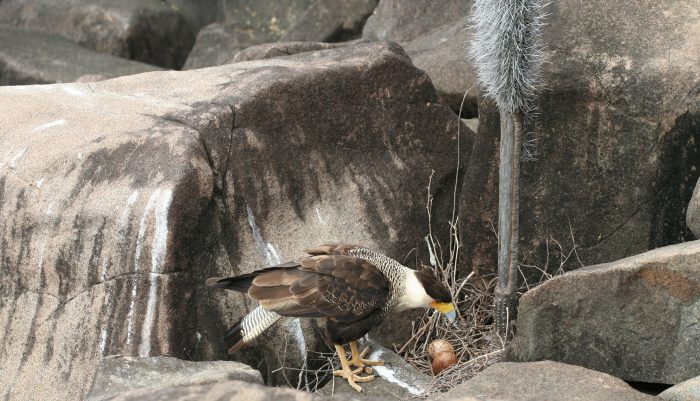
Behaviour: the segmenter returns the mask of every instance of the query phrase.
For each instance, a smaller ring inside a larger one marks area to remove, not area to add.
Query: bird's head
[[[446,285],[437,278],[432,270],[425,268],[421,268],[412,272],[407,279],[407,290],[402,303],[409,308],[421,307],[434,309],[445,315],[449,322],[454,322],[456,318],[456,312],[454,303],[450,292]]]

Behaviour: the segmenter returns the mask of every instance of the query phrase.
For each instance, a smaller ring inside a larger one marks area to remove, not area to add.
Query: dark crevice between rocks
[[[633,381],[626,381],[630,386],[639,391],[643,393],[651,395],[656,396],[667,389],[673,386],[669,384],[659,383],[653,383]]]
[[[649,245],[650,249],[683,242],[695,239],[686,222],[686,211],[692,197],[693,191],[700,176],[700,151],[698,147],[700,140],[700,115],[685,112],[676,119],[675,124],[669,132],[663,136],[660,152],[660,166],[655,183],[660,193],[654,198],[652,221],[652,229]]]

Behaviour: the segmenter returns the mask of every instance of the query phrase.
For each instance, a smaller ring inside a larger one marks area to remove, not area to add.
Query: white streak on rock
[[[158,199],[155,211],[155,230],[151,252],[151,264],[150,285],[146,313],[142,327],[141,342],[139,348],[139,357],[147,357],[150,355],[151,343],[151,336],[155,315],[159,274],[163,272],[163,264],[167,255],[168,226],[168,222],[167,218],[172,200],[172,190],[168,189],[162,191]]]
[[[10,163],[10,168],[13,169],[15,168],[17,163],[25,156],[27,152],[27,148],[23,148],[15,154]]]
[[[326,223],[322,217],[320,213],[318,208],[315,209],[319,222],[323,225],[326,225]]]
[[[35,184],[37,188],[41,188],[45,180],[43,177],[38,180],[37,180]]]
[[[101,282],[102,282],[106,281],[109,263],[110,261],[108,257],[106,257],[102,260],[101,273],[100,278]]]
[[[405,389],[413,395],[418,395],[422,394],[425,390],[421,388],[412,385],[397,377],[396,371],[386,366],[373,366],[373,368],[377,374],[384,378],[388,381],[396,384]],[[369,359],[376,360],[380,359],[381,355],[383,354],[383,350],[379,349],[370,354]]]
[[[63,85],[62,88],[66,93],[79,97],[84,97],[86,96],[85,92],[82,91],[74,87],[66,85]]]
[[[266,243],[266,257],[268,266],[277,265],[281,263],[281,259],[277,250],[271,243]]]
[[[306,347],[305,340],[301,326],[300,319],[296,318],[291,321],[288,330],[294,337],[296,339],[301,356],[306,360],[306,351],[307,353]]]
[[[246,206],[248,221],[251,228],[254,240],[263,258],[267,259],[267,248],[261,234],[260,230],[255,221],[255,218],[252,209],[248,206]],[[269,260],[267,265],[270,265]]]
[[[100,355],[104,355],[105,354],[107,339],[107,330],[106,328],[102,328],[100,335]]]
[[[53,127],[65,125],[66,121],[65,119],[58,119],[60,120],[55,120],[41,125],[36,127],[32,130],[32,132],[36,132],[48,129]]]
[[[48,205],[45,213],[48,215],[52,214],[53,213],[53,209],[55,206],[56,201],[53,201],[48,204],[50,205]]]
[[[144,239],[148,225],[148,217],[156,202],[161,193],[161,189],[156,189],[149,199],[139,224],[139,230],[136,242],[136,246],[134,258],[134,273],[138,272],[138,267]],[[134,276],[132,290],[130,296],[130,303],[127,318],[127,335],[126,344],[128,345],[132,343],[133,337],[133,322],[138,283],[138,277]]]

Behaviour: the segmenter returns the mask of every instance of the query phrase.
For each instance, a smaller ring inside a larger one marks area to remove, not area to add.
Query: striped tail
[[[268,311],[258,306],[235,325],[229,329],[224,338],[224,344],[229,348],[228,353],[230,354],[234,353],[244,346],[249,343],[273,324],[283,317],[275,312]]]

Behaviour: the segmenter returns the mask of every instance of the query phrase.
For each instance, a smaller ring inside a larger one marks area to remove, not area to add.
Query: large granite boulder
[[[99,75],[105,78],[110,78],[150,71],[161,70],[158,67],[105,54],[99,53],[82,47],[64,38],[46,32],[23,29],[0,24],[0,85],[16,85],[73,82],[85,75]]]
[[[608,373],[629,381],[674,384],[700,375],[700,246],[700,240],[661,248],[611,263],[583,268],[557,276],[524,294],[521,300],[516,334],[509,352],[510,360],[527,361],[550,359],[578,365]]]
[[[189,70],[226,64],[240,51],[251,46],[279,41],[286,32],[312,4],[313,0],[289,0],[269,2],[254,0],[225,0],[220,3],[221,13],[219,20],[202,28],[198,34],[192,49],[182,69]]]
[[[100,363],[90,390],[84,401],[102,401],[132,390],[144,388],[160,388],[181,387],[239,381],[262,384],[262,377],[258,371],[242,363],[230,361],[217,361],[195,362],[164,356],[140,358],[117,356],[111,356],[103,359]]]
[[[193,44],[200,27],[212,21],[216,15],[216,0],[191,0],[157,1],[127,0],[114,1],[110,0],[74,0],[69,2],[48,0],[4,0],[0,5],[0,23],[47,31],[64,37],[83,46],[100,52],[169,68],[181,68]]]
[[[227,355],[220,338],[253,305],[241,295],[204,288],[205,277],[243,273],[299,256],[306,247],[330,241],[360,242],[402,260],[414,248],[420,249],[427,226],[426,187],[433,170],[434,199],[450,198],[454,164],[458,118],[440,101],[427,75],[415,68],[400,47],[385,43],[372,43],[288,57],[185,72],[151,72],[94,83],[0,88],[5,113],[0,122],[0,308],[0,367],[0,397],[11,400],[72,400],[84,397],[99,361],[105,355],[149,356],[166,355],[196,360],[222,359]],[[234,357],[259,369],[270,383],[299,380],[299,370],[322,346],[309,323],[292,320]],[[409,323],[403,318],[387,325],[395,335],[405,335]],[[462,138],[463,152],[471,146],[471,136]],[[377,335],[386,345],[391,338]]]
[[[522,165],[520,220],[521,258],[523,264],[547,269],[553,273],[566,258],[565,269],[612,261],[658,247],[693,239],[685,223],[685,210],[700,172],[700,152],[697,144],[700,140],[700,40],[700,21],[697,17],[697,0],[662,2],[650,0],[621,3],[597,0],[582,3],[575,0],[549,2],[545,10],[548,15],[543,31],[546,60],[543,66],[542,88],[532,118],[526,127],[528,151],[535,151],[533,157]],[[482,232],[487,236],[472,242],[472,237],[462,243],[471,256],[466,258],[467,270],[471,267],[489,272],[495,268],[495,254],[488,248],[486,254],[475,247],[493,239],[489,220],[462,225],[462,232]],[[484,103],[479,112],[498,116],[492,104]],[[479,158],[498,159],[498,147],[491,147],[491,155],[479,154]],[[462,211],[476,210],[470,199],[462,203]],[[540,277],[535,268],[525,268],[525,275]],[[497,138],[499,125],[494,123],[491,138]],[[465,186],[463,192],[484,190]],[[473,173],[487,175],[487,170]]]
[[[615,377],[578,366],[549,361],[542,362],[518,363],[503,362],[494,364],[461,385],[438,397],[439,401],[459,401],[473,398],[483,401],[519,401],[526,400],[549,401],[653,401],[659,398],[639,392],[623,381]]]
[[[659,398],[665,401],[696,401],[700,399],[700,376],[698,376],[675,385],[665,390],[658,395]]]
[[[407,52],[416,66],[426,71],[431,78],[441,96],[445,99],[455,112],[459,111],[464,97],[461,115],[467,118],[477,116],[477,106],[478,86],[475,73],[466,56],[466,49],[470,36],[469,17],[473,0],[381,0],[373,15],[368,19],[363,30],[363,38],[377,40],[390,40],[399,43]]]
[[[471,11],[472,0],[381,0],[373,13],[368,19],[363,29],[363,37],[379,40],[391,40],[400,43],[407,43],[431,32],[437,28],[447,25],[454,25]]]
[[[302,41],[339,42],[351,40],[360,37],[365,21],[377,6],[378,0],[318,0],[311,5],[287,31],[282,37],[282,41]]]
[[[193,48],[186,61],[183,69],[194,69],[226,64],[240,51],[252,46],[280,41],[293,42],[339,42],[359,38],[362,25],[376,5],[376,0],[290,0],[269,2],[254,0],[227,0],[222,3],[224,20],[208,25],[200,31]]]

